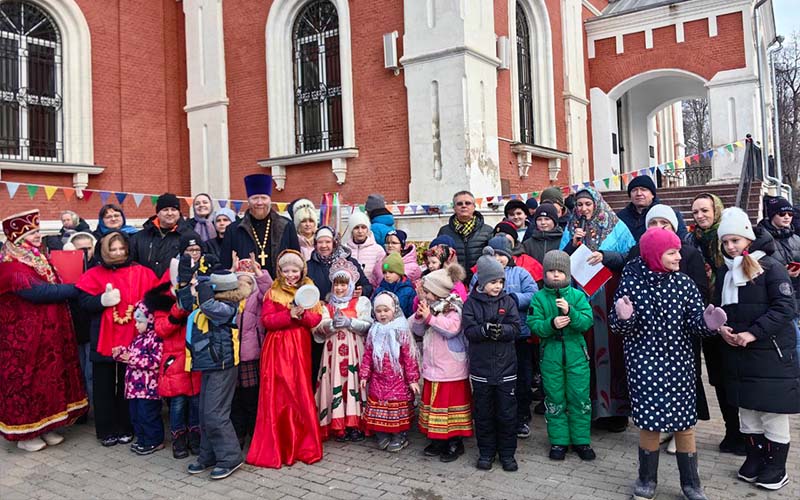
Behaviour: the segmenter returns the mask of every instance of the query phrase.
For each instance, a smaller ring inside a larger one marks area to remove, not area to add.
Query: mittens
[[[121,299],[120,292],[118,289],[114,289],[112,285],[109,282],[106,286],[106,290],[101,296],[101,304],[105,307],[111,307],[115,306],[120,303]]]
[[[497,341],[502,335],[502,325],[495,323],[486,323],[483,328],[484,336],[492,340]]]
[[[620,320],[627,320],[631,318],[633,314],[634,310],[633,305],[628,296],[627,295],[618,299],[615,303],[615,309],[617,316]]]
[[[710,305],[703,311],[703,317],[706,327],[711,331],[717,331],[720,327],[724,325],[727,320],[726,312],[721,308]]]
[[[177,278],[177,283],[181,284],[185,284],[191,282],[195,271],[195,269],[192,265],[192,260],[190,255],[185,254],[180,256],[178,267]]]

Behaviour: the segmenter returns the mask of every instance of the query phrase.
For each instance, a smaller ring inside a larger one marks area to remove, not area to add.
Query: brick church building
[[[762,120],[771,113],[766,54],[776,36],[771,1],[733,0],[0,0],[0,181],[76,189],[47,201],[42,190],[32,198],[22,191],[13,198],[0,186],[1,215],[39,206],[48,219],[67,207],[93,219],[101,202],[96,198],[81,201],[82,189],[153,194],[170,191],[186,197],[205,191],[218,199],[244,199],[243,176],[259,171],[273,174],[276,199],[285,202],[302,196],[317,201],[323,192],[338,191],[346,202],[362,203],[375,190],[395,202],[445,203],[456,190],[469,189],[479,196],[528,192],[603,178],[683,157],[679,101],[697,97],[708,99],[714,145],[731,143],[750,133],[761,139]],[[715,157],[710,176],[718,180],[736,177],[741,160],[736,152]],[[136,207],[127,197],[125,212],[141,218],[153,212],[149,203]]]

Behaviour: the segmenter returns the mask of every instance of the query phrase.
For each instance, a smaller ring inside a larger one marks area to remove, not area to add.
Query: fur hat
[[[236,274],[226,270],[220,270],[210,275],[210,282],[214,287],[215,292],[234,290],[238,288],[238,278]]]
[[[312,219],[318,225],[318,212],[313,204],[314,203],[307,199],[298,199],[293,206],[293,221],[295,228],[299,228],[301,222],[307,219]]]
[[[756,239],[753,228],[748,216],[741,208],[735,207],[726,208],[722,213],[721,220],[717,232],[720,241],[725,235],[737,235],[752,241]]]
[[[381,268],[383,272],[392,272],[401,276],[405,276],[405,269],[403,260],[399,253],[393,252],[386,256],[383,261]]]
[[[505,279],[505,273],[504,266],[497,261],[495,257],[495,250],[490,246],[486,246],[483,250],[482,256],[477,260],[477,281],[480,288],[482,288],[490,282],[499,279]]]
[[[780,213],[785,212],[793,213],[793,206],[789,201],[782,197],[772,197],[767,200],[765,204],[766,208],[767,219],[771,220],[775,215]]]
[[[645,228],[648,228],[651,220],[655,218],[662,218],[668,220],[672,226],[673,232],[676,232],[678,227],[678,221],[674,210],[669,206],[662,204],[658,204],[651,206],[646,215],[645,220]]]
[[[457,264],[453,264],[445,268],[434,271],[428,274],[422,278],[422,285],[424,289],[440,298],[447,297],[451,292],[456,282],[464,278],[465,273],[462,267]]]
[[[509,217],[514,210],[519,209],[523,211],[526,215],[526,217],[528,213],[527,206],[522,200],[516,199],[512,199],[505,204],[504,209],[504,213],[505,217]]]
[[[504,235],[498,235],[491,238],[488,243],[488,246],[492,248],[495,254],[506,256],[509,260],[513,259],[512,252],[511,244],[508,240]]]
[[[543,259],[543,264],[544,280],[546,285],[552,288],[564,288],[570,284],[571,274],[571,266],[570,257],[566,252],[559,250],[551,250],[546,253]],[[566,279],[556,282],[554,282],[548,279],[547,274],[549,270],[556,270],[560,271],[566,275]]]

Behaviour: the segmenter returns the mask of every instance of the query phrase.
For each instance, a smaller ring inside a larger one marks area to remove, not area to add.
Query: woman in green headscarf
[[[709,283],[709,290],[714,290],[714,283],[717,269],[725,263],[717,233],[724,207],[720,197],[710,193],[702,193],[694,198],[692,205],[692,213],[695,221],[686,237],[685,243],[693,246],[702,252],[705,261],[706,273]],[[739,428],[738,408],[729,404],[723,381],[724,369],[722,354],[725,343],[719,335],[703,339],[703,349],[710,384],[714,386],[726,429],[725,437],[719,445],[720,452],[745,455],[744,438],[741,434]],[[710,297],[706,297],[706,302],[710,303]]]

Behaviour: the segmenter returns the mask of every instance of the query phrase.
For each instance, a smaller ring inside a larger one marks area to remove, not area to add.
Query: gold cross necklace
[[[269,216],[267,216],[266,229],[264,235],[263,243],[260,239],[257,232],[255,227],[253,227],[253,233],[254,237],[257,247],[261,252],[256,256],[260,262],[260,266],[265,269],[268,256],[266,249],[268,243],[271,223],[271,220]]]

